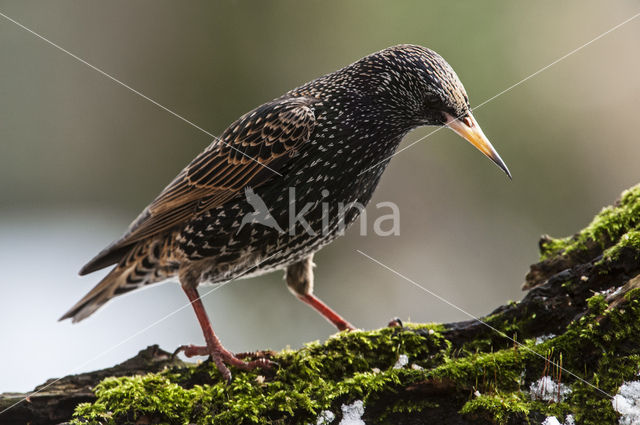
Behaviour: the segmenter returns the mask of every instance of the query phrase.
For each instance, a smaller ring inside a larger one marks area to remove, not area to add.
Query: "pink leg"
[[[317,311],[331,323],[337,327],[340,331],[347,330],[355,330],[355,327],[352,325],[313,294],[298,294],[297,297],[302,301],[314,308]]]
[[[348,322],[313,294],[313,264],[312,259],[312,255],[304,259],[287,267],[285,273],[285,280],[290,291],[299,299],[313,308],[341,331],[346,330],[353,330],[356,328]]]
[[[231,373],[226,365],[232,365],[244,370],[250,370],[258,367],[269,368],[272,364],[272,362],[264,358],[249,362],[244,362],[223,347],[213,330],[196,288],[184,285],[183,289],[190,301],[192,305],[203,332],[207,346],[184,345],[178,348],[175,352],[183,351],[187,357],[198,355],[210,355],[222,375],[227,381],[231,381]]]

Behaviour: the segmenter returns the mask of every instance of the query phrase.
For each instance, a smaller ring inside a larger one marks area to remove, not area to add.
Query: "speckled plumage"
[[[309,275],[312,254],[342,234],[337,207],[354,202],[367,204],[391,156],[406,133],[419,125],[445,125],[449,116],[463,119],[470,114],[467,94],[452,68],[435,52],[420,46],[400,45],[377,52],[333,73],[323,76],[249,112],[228,127],[223,134],[191,162],[137,218],[124,236],[105,249],[82,269],[81,275],[113,264],[117,265],[105,279],[63,317],[80,321],[113,296],[173,276],[178,276],[183,286],[195,287],[201,283],[212,283],[250,276],[297,264],[308,264]],[[242,191],[248,187],[262,199],[281,229],[254,224],[243,225],[242,218],[253,211]],[[312,205],[304,216],[314,232],[308,232],[300,226],[290,229],[290,193],[294,189],[296,206]],[[345,220],[348,224],[357,218],[358,209],[349,209]]]

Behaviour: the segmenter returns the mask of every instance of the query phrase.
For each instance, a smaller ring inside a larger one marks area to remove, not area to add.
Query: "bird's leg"
[[[301,294],[296,296],[302,301],[311,306],[330,322],[337,327],[339,331],[348,330],[355,330],[355,327],[352,325],[313,294]]]
[[[193,285],[183,285],[182,287],[192,305],[203,332],[207,346],[184,345],[178,348],[175,353],[182,351],[188,357],[199,355],[210,355],[225,380],[230,381],[232,377],[227,365],[232,365],[244,370],[250,370],[258,367],[269,368],[273,363],[267,359],[262,358],[249,362],[245,362],[235,356],[235,355],[224,348],[214,332],[197,290]]]
[[[312,307],[341,331],[346,330],[355,330],[354,326],[352,325],[313,294],[313,254],[305,259],[299,262],[288,266],[285,273],[285,280],[290,291],[299,299]]]

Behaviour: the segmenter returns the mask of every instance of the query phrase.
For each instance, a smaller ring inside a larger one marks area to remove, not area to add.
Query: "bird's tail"
[[[178,266],[167,256],[171,251],[167,241],[147,240],[135,245],[127,255],[88,293],[58,320],[71,319],[73,323],[79,322],[89,316],[109,300],[114,297],[149,284],[164,280],[174,275]]]

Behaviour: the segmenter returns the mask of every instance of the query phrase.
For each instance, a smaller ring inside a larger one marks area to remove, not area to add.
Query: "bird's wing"
[[[313,108],[316,99],[299,97],[280,99],[267,103],[244,115],[230,126],[223,134],[192,161],[133,222],[124,236],[109,246],[83,267],[80,274],[86,274],[117,262],[128,250],[129,246],[141,240],[154,236],[190,219],[196,213],[221,205],[242,193],[245,186],[258,187],[271,180],[279,178],[278,170],[310,137],[316,123]]]

